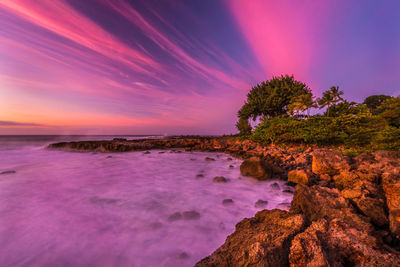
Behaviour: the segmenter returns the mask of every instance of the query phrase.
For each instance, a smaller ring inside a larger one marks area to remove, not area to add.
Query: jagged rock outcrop
[[[318,150],[313,152],[312,167],[312,171],[316,174],[325,174],[333,176],[343,171],[350,170],[350,166],[343,156],[339,152],[330,150]]]
[[[235,232],[229,236],[224,244],[212,254],[208,257],[196,264],[196,266],[224,266],[228,267],[235,266],[288,266],[289,262],[288,258],[291,241],[296,234],[303,230],[305,222],[303,216],[299,214],[291,214],[285,211],[279,210],[264,210],[259,212],[252,218],[243,220],[237,224]]]

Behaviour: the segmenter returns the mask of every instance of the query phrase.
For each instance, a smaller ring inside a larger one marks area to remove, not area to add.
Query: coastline
[[[247,170],[240,168],[250,176],[256,176],[261,172],[260,179],[277,178],[284,179],[296,184],[293,200],[289,211],[273,210],[262,210],[253,217],[239,222],[234,233],[227,237],[226,242],[212,254],[199,262],[196,266],[241,266],[246,265],[269,266],[303,266],[311,264],[315,266],[335,265],[392,266],[400,265],[400,160],[396,152],[378,151],[370,154],[364,153],[352,158],[344,156],[338,152],[329,149],[289,147],[285,149],[273,146],[263,146],[257,143],[232,137],[197,137],[190,136],[155,139],[127,140],[118,138],[111,141],[82,141],[51,144],[47,148],[83,152],[117,152],[144,151],[154,149],[184,149],[188,151],[195,150],[213,152],[223,152],[245,160],[249,164]]]

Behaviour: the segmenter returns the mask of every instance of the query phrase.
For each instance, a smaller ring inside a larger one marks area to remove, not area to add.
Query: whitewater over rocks
[[[244,219],[237,224],[235,232],[228,236],[224,244],[213,253],[196,264],[198,266],[400,266],[400,160],[396,152],[380,151],[369,154],[365,153],[353,158],[346,157],[337,151],[326,149],[291,147],[285,149],[273,146],[265,146],[246,140],[228,137],[185,137],[159,139],[80,142],[61,143],[50,145],[50,149],[63,149],[75,151],[96,151],[105,152],[146,151],[151,149],[182,148],[189,150],[213,151],[224,152],[244,159],[241,168],[242,175],[252,176],[258,179],[281,178],[296,184],[293,200],[288,211],[282,210],[262,210],[253,217]]]

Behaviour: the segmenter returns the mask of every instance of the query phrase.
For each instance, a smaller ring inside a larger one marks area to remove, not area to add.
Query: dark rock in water
[[[259,212],[252,218],[246,218],[237,224],[235,232],[226,238],[225,243],[212,254],[199,262],[194,266],[272,266],[289,266],[289,261],[288,257],[291,241],[295,235],[301,231],[304,227],[305,221],[303,216],[299,214],[293,214],[280,210],[264,210]]]
[[[233,199],[224,199],[222,202],[223,205],[232,205],[234,203]]]
[[[197,173],[196,178],[204,178],[204,174],[198,174]]]
[[[0,172],[0,175],[11,174],[13,174],[17,172],[13,170],[8,170],[10,171],[6,171]]]
[[[240,168],[241,175],[245,176],[249,176],[260,180],[266,180],[271,178],[272,176],[273,170],[272,166],[258,157],[251,157],[251,158],[244,161],[241,163]]]
[[[194,158],[189,159],[192,161],[193,161],[197,160]]]
[[[182,218],[182,214],[180,212],[176,212],[172,214],[168,217],[168,219],[167,220],[171,222],[179,220],[183,219]]]
[[[164,154],[165,152],[164,151],[160,151],[160,152],[157,153],[159,154]]]
[[[276,183],[274,183],[269,186],[273,189],[280,190],[280,188],[279,184],[275,182]]]
[[[295,192],[291,189],[286,189],[281,192],[288,193],[293,193]]]
[[[269,201],[259,199],[255,204],[255,207],[258,208],[265,208],[267,206],[268,202]]]
[[[200,213],[199,213],[196,211],[185,211],[181,214],[183,215],[183,219],[186,220],[195,220],[200,219]]]
[[[295,183],[288,181],[284,184],[288,186],[295,187],[296,185],[296,183]]]
[[[112,156],[108,156],[105,158],[112,158]]]
[[[127,139],[123,138],[113,138],[113,141],[127,141]]]
[[[210,157],[206,157],[205,160],[208,161],[215,161],[215,159]]]
[[[188,259],[190,257],[188,253],[184,252],[183,252],[179,254],[178,258],[181,259]]]
[[[102,198],[95,196],[90,199],[90,203],[91,202],[95,204],[114,204],[120,201],[119,199]]]
[[[229,181],[228,179],[222,176],[217,176],[213,178],[213,181],[217,183],[225,183]]]
[[[234,159],[230,158],[227,158],[227,161],[232,161]]]
[[[231,169],[235,167],[233,165],[229,165],[229,169],[230,167]]]
[[[146,151],[142,154],[150,154],[151,152],[150,151]]]

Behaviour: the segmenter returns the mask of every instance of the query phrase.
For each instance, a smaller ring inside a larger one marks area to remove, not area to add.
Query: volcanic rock
[[[240,166],[240,171],[243,176],[248,176],[261,180],[266,180],[271,178],[273,170],[272,171],[272,166],[267,163],[260,158],[258,157],[251,157],[250,159],[244,160]]]

